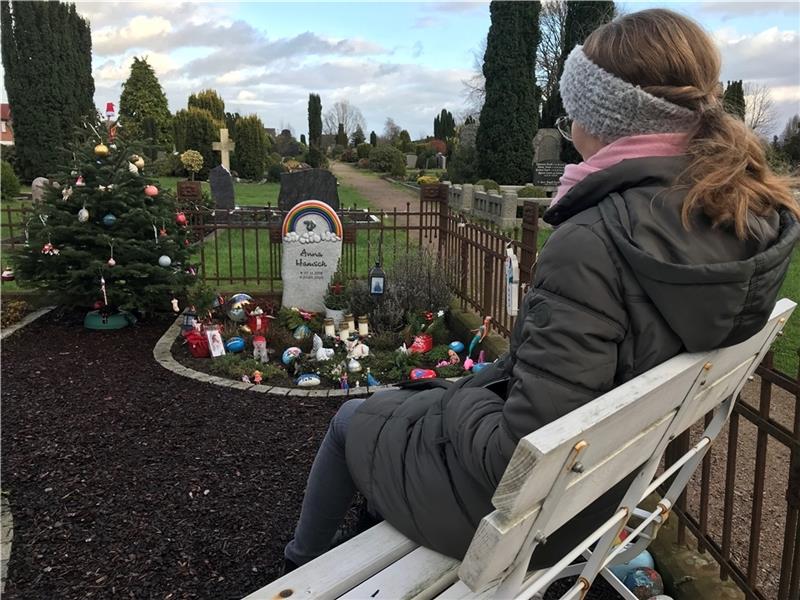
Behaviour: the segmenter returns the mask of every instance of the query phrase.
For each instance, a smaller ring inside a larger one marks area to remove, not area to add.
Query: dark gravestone
[[[339,210],[340,204],[335,176],[330,171],[323,169],[309,169],[290,173],[281,173],[281,185],[278,202],[280,210],[289,210],[302,201],[311,200],[316,200],[327,203],[335,210]]]
[[[549,187],[558,186],[560,178],[564,173],[565,163],[558,161],[547,161],[535,163],[534,185],[538,186]]]
[[[179,206],[184,207],[192,207],[202,205],[202,196],[201,183],[198,181],[179,181],[177,184],[177,198]]]
[[[235,197],[232,177],[229,171],[220,164],[212,169],[209,174],[209,182],[211,190],[211,194],[216,208],[223,209],[231,209],[235,208]]]

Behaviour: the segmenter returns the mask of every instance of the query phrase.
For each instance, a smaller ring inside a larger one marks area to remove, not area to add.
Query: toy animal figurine
[[[260,361],[263,364],[267,363],[269,359],[268,351],[266,345],[266,340],[264,336],[256,335],[253,339],[253,358]]]
[[[314,334],[313,338],[313,342],[312,353],[315,356],[316,360],[321,362],[330,360],[334,354],[334,349],[324,348],[322,338],[318,334]]]
[[[257,384],[261,384],[262,380],[262,374],[260,371],[256,370],[253,374],[253,383]]]
[[[369,347],[361,342],[361,341],[357,339],[352,341],[347,341],[345,342],[348,352],[347,357],[353,359],[360,359],[369,356]]]
[[[471,340],[467,356],[471,357],[473,352],[489,333],[489,329],[492,318],[491,316],[486,316],[483,321],[482,325],[478,328],[470,331],[476,332],[475,336]]]
[[[241,378],[241,381],[248,384],[252,383],[249,376],[247,374],[243,374]]]

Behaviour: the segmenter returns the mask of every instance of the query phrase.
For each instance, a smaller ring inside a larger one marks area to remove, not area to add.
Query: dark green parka
[[[401,532],[421,544],[455,558],[462,558],[481,518],[493,509],[490,500],[520,438],[683,351],[701,351],[737,343],[759,330],[767,320],[785,276],[800,226],[787,211],[751,218],[751,236],[744,242],[726,228],[714,228],[704,215],[697,215],[688,231],[681,225],[680,212],[685,191],[672,185],[685,166],[685,157],[631,159],[586,177],[545,214],[544,219],[557,227],[539,256],[532,289],[526,294],[512,335],[509,353],[479,374],[452,385],[437,381],[420,383],[420,388],[377,393],[360,407],[349,426],[346,451],[349,470],[370,506]],[[600,522],[615,509],[621,493],[607,495],[556,534],[538,554],[541,564],[551,563],[574,539],[570,534]]]

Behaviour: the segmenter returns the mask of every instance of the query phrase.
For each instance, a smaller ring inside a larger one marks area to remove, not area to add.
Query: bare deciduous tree
[[[482,70],[484,57],[487,46],[487,38],[484,37],[476,48],[472,50],[473,58],[473,69],[474,73],[468,80],[462,80],[466,103],[466,107],[465,114],[477,117],[479,115],[484,102],[485,94],[485,79]]]
[[[385,142],[392,144],[396,142],[402,130],[400,126],[396,124],[394,120],[390,117],[387,117],[384,128],[383,137]]]
[[[323,120],[323,130],[325,134],[334,135],[338,133],[339,124],[341,123],[348,138],[348,140],[359,126],[362,130],[366,130],[366,126],[364,118],[360,110],[347,100],[343,100],[335,103],[324,115]]]
[[[766,85],[749,82],[744,85],[745,107],[745,123],[754,131],[763,135],[769,134],[773,130],[775,123],[775,117],[773,101],[770,90]]]
[[[536,71],[537,83],[542,91],[543,98],[548,98],[552,91],[558,86],[562,57],[562,50],[567,11],[567,2],[563,0],[552,0],[542,4],[540,19],[540,39],[536,59]]]

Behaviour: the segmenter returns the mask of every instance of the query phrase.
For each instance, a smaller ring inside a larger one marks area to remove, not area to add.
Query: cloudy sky
[[[466,106],[464,82],[473,74],[473,55],[490,26],[488,2],[361,2],[287,3],[275,2],[185,3],[163,0],[155,2],[77,2],[78,10],[91,21],[97,106],[103,110],[107,101],[118,102],[122,82],[126,79],[133,56],[147,56],[164,87],[172,112],[184,107],[189,93],[210,87],[216,89],[226,102],[226,110],[258,114],[269,128],[292,127],[297,136],[307,130],[307,99],[310,92],[320,93],[324,110],[338,100],[346,99],[361,109],[369,129],[380,133],[388,116],[416,137],[432,133],[433,117],[444,107],[458,114]],[[643,2],[629,1],[618,3],[625,12],[656,6],[673,8],[698,20],[715,37],[723,56],[722,80],[740,79],[770,86],[775,103],[778,131],[792,114],[800,111],[800,2]]]

